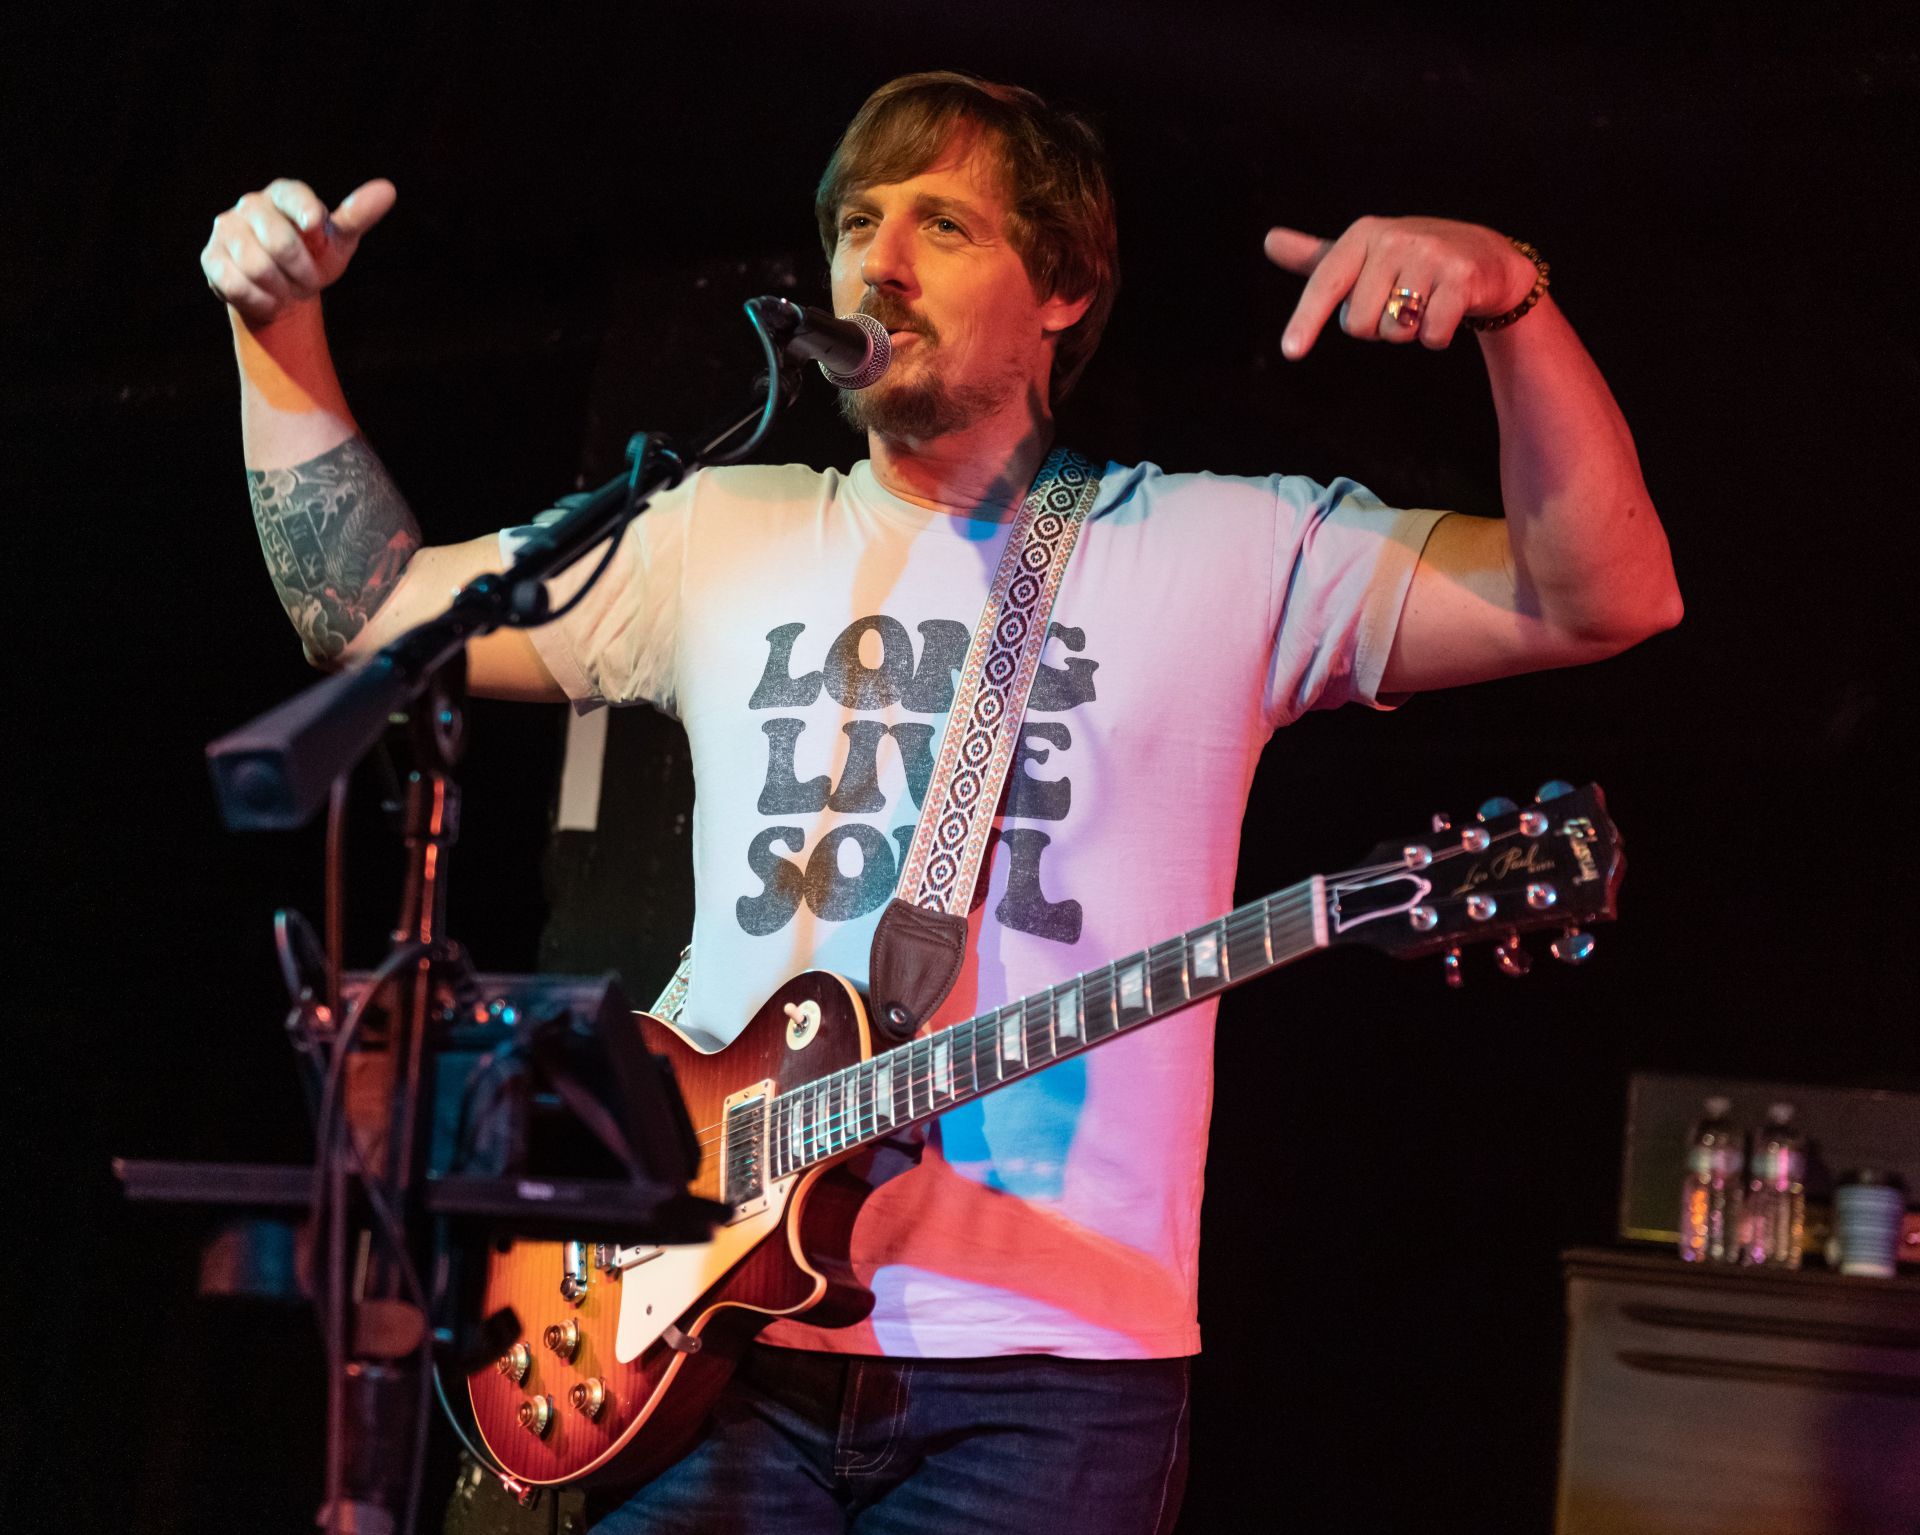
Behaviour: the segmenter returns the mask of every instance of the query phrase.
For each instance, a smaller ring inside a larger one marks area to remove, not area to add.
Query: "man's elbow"
[[[1684,616],[1684,604],[1676,582],[1670,578],[1654,584],[1630,604],[1619,604],[1593,615],[1573,630],[1572,639],[1590,661],[1603,659],[1623,652],[1678,626]]]

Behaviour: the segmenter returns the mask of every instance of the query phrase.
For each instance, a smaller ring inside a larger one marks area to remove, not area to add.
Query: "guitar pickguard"
[[[650,1249],[652,1255],[624,1267],[619,1279],[620,1290],[615,1355],[618,1364],[629,1364],[650,1347],[709,1290],[778,1227],[800,1176],[793,1175],[769,1185],[755,1212],[717,1229],[711,1241]]]

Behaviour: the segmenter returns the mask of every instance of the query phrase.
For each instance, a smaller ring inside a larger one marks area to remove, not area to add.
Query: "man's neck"
[[[997,418],[975,424],[962,431],[930,439],[906,439],[869,432],[869,451],[875,477],[885,490],[911,503],[957,516],[1006,520],[1018,509],[1053,444],[1053,422],[1049,416],[1036,416],[1023,411],[1015,421]]]

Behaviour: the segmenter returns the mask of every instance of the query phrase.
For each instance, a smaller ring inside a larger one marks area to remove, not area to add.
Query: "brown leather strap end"
[[[878,1028],[894,1040],[905,1040],[939,1008],[957,979],[966,955],[968,926],[966,918],[919,907],[897,898],[891,901],[879,920],[871,953],[869,993],[873,1004],[872,1014]]]

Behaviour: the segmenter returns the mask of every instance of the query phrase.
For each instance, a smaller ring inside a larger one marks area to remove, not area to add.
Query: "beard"
[[[884,380],[862,391],[841,391],[838,404],[842,418],[856,431],[900,439],[927,440],[957,432],[999,409],[1005,402],[1004,393],[984,386],[952,387],[936,374],[928,372],[918,379],[889,384]]]
[[[841,391],[838,404],[842,417],[855,431],[899,439],[928,440],[957,432],[1003,407],[1009,391],[992,383],[954,387],[934,369],[940,337],[932,325],[886,291],[874,291],[861,303],[861,310],[893,331],[911,331],[921,338],[914,352],[935,354],[919,365],[917,378],[883,378],[863,391]]]

